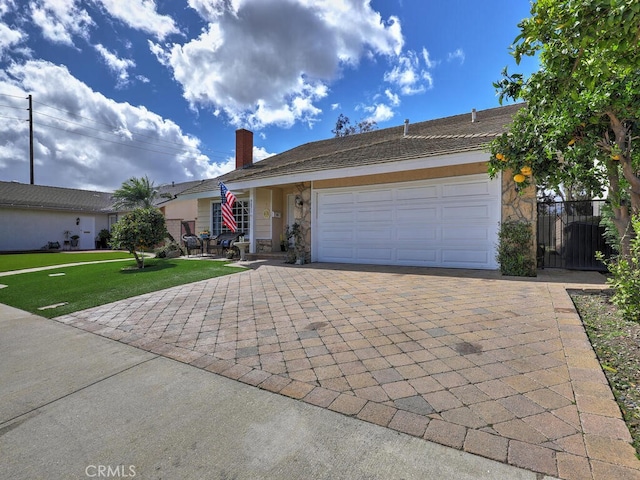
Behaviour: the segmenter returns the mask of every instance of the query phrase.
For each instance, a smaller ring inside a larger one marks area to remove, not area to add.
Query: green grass
[[[135,269],[135,261],[81,265],[0,277],[0,283],[8,286],[0,289],[0,302],[39,315],[50,318],[101,305],[122,299],[171,287],[243,271],[244,269],[224,266],[229,262],[216,261],[173,259],[148,259],[143,270]],[[65,302],[67,304],[51,309],[39,310],[37,308]],[[55,276],[61,273],[65,275]]]
[[[72,263],[120,259],[133,258],[132,254],[125,252],[92,252],[88,253],[80,252],[65,252],[49,253],[43,252],[41,253],[10,254],[0,255],[0,272],[4,272],[38,267],[60,265]]]

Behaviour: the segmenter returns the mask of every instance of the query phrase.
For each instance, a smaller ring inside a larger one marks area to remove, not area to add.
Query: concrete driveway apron
[[[598,287],[604,282],[599,274],[544,271],[535,279],[505,278],[494,272],[317,264],[301,267],[258,263],[245,272],[152,293],[64,316],[55,320],[264,389],[417,437],[536,472],[568,479],[640,478],[640,467],[626,425],[565,288]]]

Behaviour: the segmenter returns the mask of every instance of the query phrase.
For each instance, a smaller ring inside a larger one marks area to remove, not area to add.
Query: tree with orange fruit
[[[521,34],[515,39],[511,53],[518,63],[525,56],[538,56],[540,69],[528,77],[503,71],[501,80],[495,84],[501,103],[505,99],[524,102],[508,131],[491,142],[490,175],[506,170],[514,172],[514,181],[526,185],[535,181],[540,186],[559,191],[562,185],[579,184],[587,193],[594,194],[606,191],[612,206],[615,224],[621,240],[620,251],[625,256],[629,251],[629,242],[632,235],[631,216],[640,214],[640,151],[637,147],[640,136],[640,2],[633,0],[538,0],[532,4],[531,15],[519,24]]]

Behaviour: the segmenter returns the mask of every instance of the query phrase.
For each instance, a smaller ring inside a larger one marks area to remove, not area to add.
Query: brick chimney
[[[245,129],[238,129],[236,132],[236,169],[241,169],[253,165],[253,132]]]

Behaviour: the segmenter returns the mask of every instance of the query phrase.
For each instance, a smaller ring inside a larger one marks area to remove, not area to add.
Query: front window
[[[236,200],[233,206],[233,213],[237,224],[238,232],[242,232],[245,236],[250,236],[250,220],[249,216],[250,208],[249,200]],[[222,224],[221,203],[212,203],[212,235],[218,235],[221,233],[230,231],[227,227]]]

